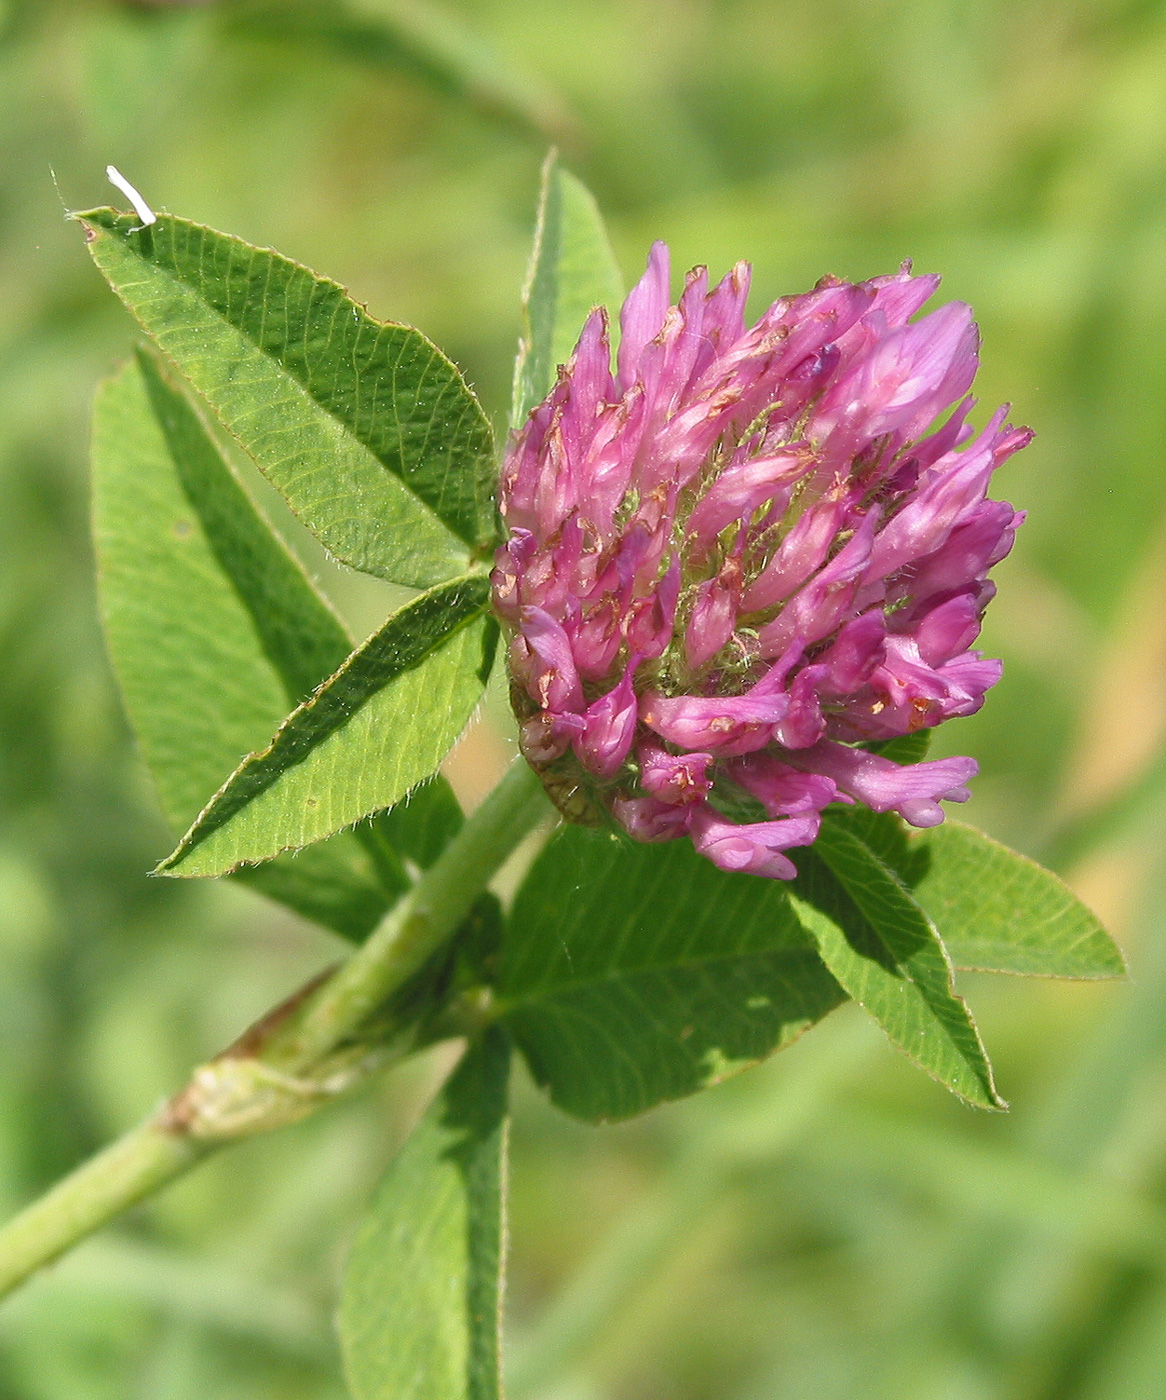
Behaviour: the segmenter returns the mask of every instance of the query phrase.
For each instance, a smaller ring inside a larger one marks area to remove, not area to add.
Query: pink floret
[[[964,802],[977,765],[966,757],[903,766],[857,745],[896,738],[978,710],[1001,668],[972,649],[994,588],[987,573],[1008,551],[1024,515],[986,496],[994,471],[1032,437],[998,412],[977,435],[967,423],[980,339],[969,307],[956,301],[919,316],[940,279],[901,271],[857,285],[826,278],[810,292],[777,301],[750,327],[743,318],[750,268],[741,263],[710,291],[704,268],[689,273],[679,303],[671,303],[669,251],[659,242],[620,313],[621,341],[613,373],[605,312],[593,312],[553,389],[511,441],[503,468],[500,506],[509,531],[493,573],[494,607],[511,634],[509,660],[523,753],[549,780],[563,769],[639,841],[688,838],[721,869],[789,879],[796,871],[784,851],[813,843],[826,805],[856,802],[924,828],[943,821],[942,801]]]

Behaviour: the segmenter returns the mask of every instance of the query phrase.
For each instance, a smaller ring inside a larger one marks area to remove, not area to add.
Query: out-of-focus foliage
[[[6,1213],[136,1116],[341,947],[243,890],[146,879],[169,842],[121,717],[98,636],[86,525],[85,424],[95,381],[125,355],[133,332],[60,214],[49,167],[72,208],[108,202],[101,171],[113,160],[152,202],[333,272],[374,314],[416,324],[458,362],[504,425],[539,161],[552,134],[601,200],[626,277],[635,276],[652,237],[668,237],[680,266],[755,261],[757,306],[824,273],[866,278],[909,257],[975,306],[985,336],[984,404],[1007,397],[1040,434],[1000,487],[1032,514],[999,578],[984,642],[1008,667],[982,714],[940,735],[983,764],[968,818],[1033,855],[1072,854],[1067,872],[1128,947],[1133,987],[985,981],[974,989],[1010,1116],[972,1115],[898,1059],[846,1008],[773,1062],[699,1098],[598,1133],[569,1122],[520,1080],[513,1160],[512,1385],[514,1400],[1121,1400],[1166,1395],[1166,871],[1166,777],[1154,765],[1166,718],[1166,6],[1149,0],[474,0],[448,0],[441,15],[395,0],[297,8],[295,25],[242,5],[119,5],[110,0],[7,0],[0,11],[0,1205]],[[422,1065],[350,1104],[223,1156],[63,1264],[0,1311],[0,1392],[17,1400],[333,1400],[343,1394],[329,1320],[343,1245],[430,1081]],[[481,730],[454,767],[466,792],[490,781],[502,742]],[[339,594],[357,631],[378,624],[400,595],[374,583]],[[1149,772],[1134,809],[1120,795]]]

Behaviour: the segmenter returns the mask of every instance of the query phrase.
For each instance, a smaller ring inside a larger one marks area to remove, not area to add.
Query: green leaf
[[[473,1047],[389,1168],[353,1246],[345,1274],[339,1314],[339,1328],[346,1376],[355,1400],[499,1400],[499,1341],[504,1251],[503,1201],[507,1133],[506,1104],[510,1049],[507,1036],[495,1028]]]
[[[475,574],[440,586],[405,604],[335,674],[285,720],[268,746],[244,759],[158,871],[186,875],[221,875],[243,864],[267,860],[282,851],[306,846],[401,800],[415,786],[430,777],[465,726],[481,696],[496,643],[496,625],[486,615],[489,581]]]
[[[465,572],[471,559],[488,552],[496,536],[492,439],[488,421],[456,368],[424,336],[410,327],[376,321],[338,286],[275,253],[166,214],[144,229],[131,217],[102,208],[74,216],[82,223],[95,262],[149,335],[201,394],[317,538],[342,562],[398,583],[424,588]]]
[[[345,629],[250,499],[184,394],[169,381],[152,356],[142,353],[100,391],[94,419],[94,523],[103,616],[110,652],[129,714],[168,820],[182,832],[244,755],[265,745],[288,711],[343,663],[352,645]],[[444,778],[434,778],[417,791],[411,802],[311,848],[237,873],[243,882],[353,940],[366,936],[409,882],[399,856],[430,864],[461,821],[460,809]]]
[[[830,812],[813,847],[798,854],[794,904],[803,923],[812,931],[823,960],[847,992],[873,1015],[894,1044],[961,1097],[978,1106],[1002,1108],[979,1036],[964,1002],[955,994],[951,967],[935,927],[892,868],[863,837],[862,826],[849,823],[845,814]]]
[[[795,916],[785,889],[772,881],[719,871],[684,842],[645,847],[604,832],[566,826],[553,837],[518,891],[504,939],[497,988],[498,1007],[538,1080],[560,1107],[591,1122],[623,1118],[711,1085],[787,1044],[846,997],[815,951],[813,940]]]
[[[1028,975],[1087,979],[1121,976],[1126,972],[1121,952],[1093,914],[1055,874],[971,827],[948,819],[940,826],[911,838],[912,854],[925,853],[921,875],[914,884],[914,895],[937,927],[953,963],[962,968]]]
[[[343,663],[351,648],[346,630],[260,515],[183,395],[164,381],[151,358],[142,354],[102,388],[96,405],[93,436],[94,522],[103,618],[118,675],[167,819],[184,828],[241,758],[265,741],[289,709]]]
[[[381,865],[372,857],[357,833],[342,833],[301,852],[287,852],[264,864],[235,871],[231,878],[355,942],[361,942],[377,926],[391,904],[409,887],[408,876],[390,882],[383,877]]]
[[[1035,862],[950,817],[941,826],[917,832],[892,813],[877,814],[856,807],[846,812],[844,821],[908,887],[936,927],[954,965],[961,969],[1031,975],[1092,979],[1119,976],[1125,971],[1121,953],[1096,918],[1058,877]]]
[[[932,737],[932,729],[920,729],[913,733],[881,741],[874,741],[858,746],[867,749],[902,765],[909,765],[923,762],[928,753]]]
[[[515,368],[511,426],[520,427],[531,408],[545,398],[553,385],[557,367],[569,359],[587,316],[597,306],[604,305],[613,316],[623,299],[622,281],[596,202],[584,185],[560,165],[553,150],[544,165],[534,245],[523,295],[524,334]]]
[[[139,356],[103,387],[95,406],[93,510],[101,606],[109,651],[130,719],[167,820],[182,832],[244,755],[265,744],[288,710],[342,662],[351,645],[343,627],[248,497],[183,394],[167,383],[150,356]],[[362,938],[376,925],[396,887],[386,886],[369,854],[355,837],[346,833],[314,849],[309,860],[286,857],[247,874],[246,883],[350,938]]]
[[[409,793],[394,807],[377,817],[377,827],[394,849],[423,869],[431,866],[464,822],[462,810],[450,786],[444,777],[437,775]]]

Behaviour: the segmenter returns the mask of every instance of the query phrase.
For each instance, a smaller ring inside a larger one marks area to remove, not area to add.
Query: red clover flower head
[[[751,328],[743,321],[750,267],[741,263],[710,292],[705,268],[690,272],[679,305],[670,305],[668,249],[657,242],[643,277],[624,302],[616,370],[612,372],[606,314],[595,310],[551,393],[513,438],[502,470],[501,509],[509,531],[492,576],[494,606],[510,630],[509,666],[523,752],[567,815],[584,820],[605,809],[637,840],[660,841],[688,835],[699,851],[723,869],[789,879],[796,871],[783,850],[812,843],[827,804],[859,802],[924,828],[944,820],[939,800],[964,801],[976,763],[961,757],[902,766],[861,745],[902,736],[978,710],[1002,667],[971,649],[993,589],[987,571],[1007,554],[1023,514],[985,497],[994,468],[1030,441],[1030,430],[1007,425],[1003,407],[977,436],[967,422],[979,339],[969,306],[953,301],[912,322],[940,279],[901,271],[856,285],[827,277],[808,293],[776,301]]]

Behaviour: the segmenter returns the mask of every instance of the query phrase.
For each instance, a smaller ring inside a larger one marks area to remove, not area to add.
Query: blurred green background
[[[63,218],[49,168],[71,208],[109,202],[103,167],[115,162],[154,204],[283,251],[342,281],[377,314],[418,324],[462,364],[498,422],[504,418],[539,164],[551,139],[598,194],[629,280],[656,236],[670,240],[677,266],[755,262],[755,309],[830,272],[857,279],[893,269],[907,255],[975,306],[985,337],[979,421],[1003,398],[1039,435],[997,488],[1032,514],[998,580],[984,641],[1007,671],[981,716],[946,727],[940,747],[982,762],[969,819],[1063,870],[1126,947],[1134,976],[1127,986],[965,979],[1013,1113],[975,1115],[899,1058],[851,1006],[768,1065],[703,1096],[614,1129],[582,1129],[516,1083],[509,1336],[513,1400],[1144,1400],[1166,1394],[1166,762],[1166,3],[1141,0],[450,0],[441,12],[403,1],[134,6],[103,0],[0,0],[0,1209],[5,1215],[150,1107],[269,1004],[339,953],[339,944],[242,890],[145,878],[169,845],[120,712],[98,634],[86,522],[86,416],[95,384],[128,351],[134,331]],[[342,1254],[375,1180],[441,1071],[440,1055],[299,1126],[228,1153],[80,1250],[0,1310],[0,1400],[339,1400],[330,1314]],[[505,733],[489,717],[456,754],[450,775],[472,801],[506,760]],[[379,586],[345,581],[312,558],[360,628],[385,611]]]

